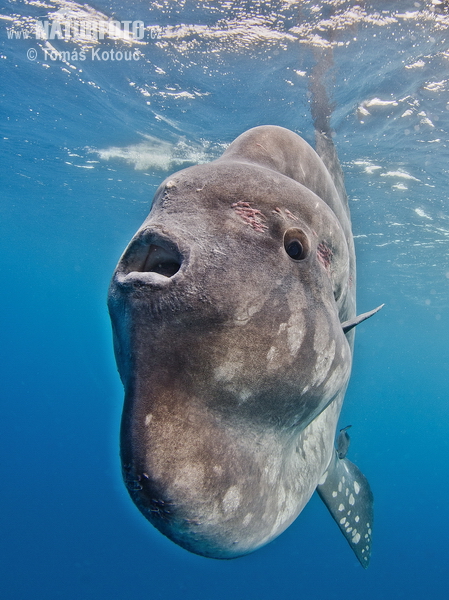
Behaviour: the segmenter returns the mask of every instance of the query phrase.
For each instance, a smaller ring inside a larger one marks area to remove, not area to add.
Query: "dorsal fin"
[[[346,212],[349,218],[349,211],[348,200],[344,183],[344,176],[333,140],[335,133],[330,123],[333,107],[328,95],[325,83],[329,78],[329,72],[334,65],[332,48],[317,49],[315,53],[317,61],[312,71],[309,81],[309,88],[311,95],[311,111],[315,132],[316,151],[322,160],[331,176]]]

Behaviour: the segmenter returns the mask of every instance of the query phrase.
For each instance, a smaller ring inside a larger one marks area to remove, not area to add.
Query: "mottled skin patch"
[[[252,551],[278,536],[304,508],[331,459],[335,430],[351,368],[352,332],[345,336],[340,323],[355,316],[355,294],[348,281],[355,281],[354,251],[347,203],[338,193],[328,170],[310,146],[297,135],[279,127],[253,128],[235,140],[219,160],[177,172],[159,187],[149,216],[130,243],[118,265],[110,288],[109,303],[117,364],[126,391],[121,430],[121,454],[125,483],[137,507],[160,531],[190,551],[214,558],[232,558]],[[284,235],[292,228],[302,233],[309,249],[300,260],[294,260],[285,252]],[[319,245],[332,251],[324,254]]]

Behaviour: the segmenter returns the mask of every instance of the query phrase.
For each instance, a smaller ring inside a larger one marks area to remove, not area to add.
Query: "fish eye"
[[[309,244],[307,236],[302,230],[294,228],[286,231],[284,235],[284,248],[289,257],[296,261],[304,260],[309,255]]]
[[[286,250],[287,254],[292,258],[296,260],[300,260],[303,253],[303,247],[300,241],[298,240],[293,240],[287,245]]]

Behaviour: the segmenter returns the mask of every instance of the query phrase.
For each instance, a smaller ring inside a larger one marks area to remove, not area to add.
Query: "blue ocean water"
[[[41,599],[246,599],[446,598],[449,525],[446,502],[448,496],[449,250],[448,144],[449,140],[449,17],[446,2],[420,1],[245,2],[240,0],[128,2],[98,0],[93,6],[61,0],[0,0],[1,135],[1,377],[0,596],[4,600]],[[191,555],[163,537],[143,519],[129,499],[120,474],[118,438],[123,391],[115,368],[106,303],[108,281],[125,245],[146,216],[156,187],[167,174],[184,166],[216,158],[236,136],[252,126],[271,123],[292,129],[314,143],[309,101],[314,65],[331,60],[325,81],[334,106],[332,125],[349,195],[358,261],[358,312],[386,303],[381,313],[358,327],[353,372],[340,423],[352,424],[350,457],[367,475],[375,495],[374,549],[370,569],[363,571],[319,498],[315,495],[294,524],[275,541],[253,554],[233,561],[216,561]],[[36,39],[36,21],[54,23],[63,18],[70,21],[144,21],[145,39]],[[112,60],[111,50],[122,53],[122,60]]]

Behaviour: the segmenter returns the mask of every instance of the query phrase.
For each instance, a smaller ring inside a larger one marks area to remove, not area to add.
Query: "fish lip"
[[[189,254],[189,249],[178,240],[176,235],[164,231],[162,227],[148,227],[138,232],[128,246],[119,262],[113,279],[117,286],[123,289],[133,289],[147,287],[154,289],[164,289],[183,277]]]

